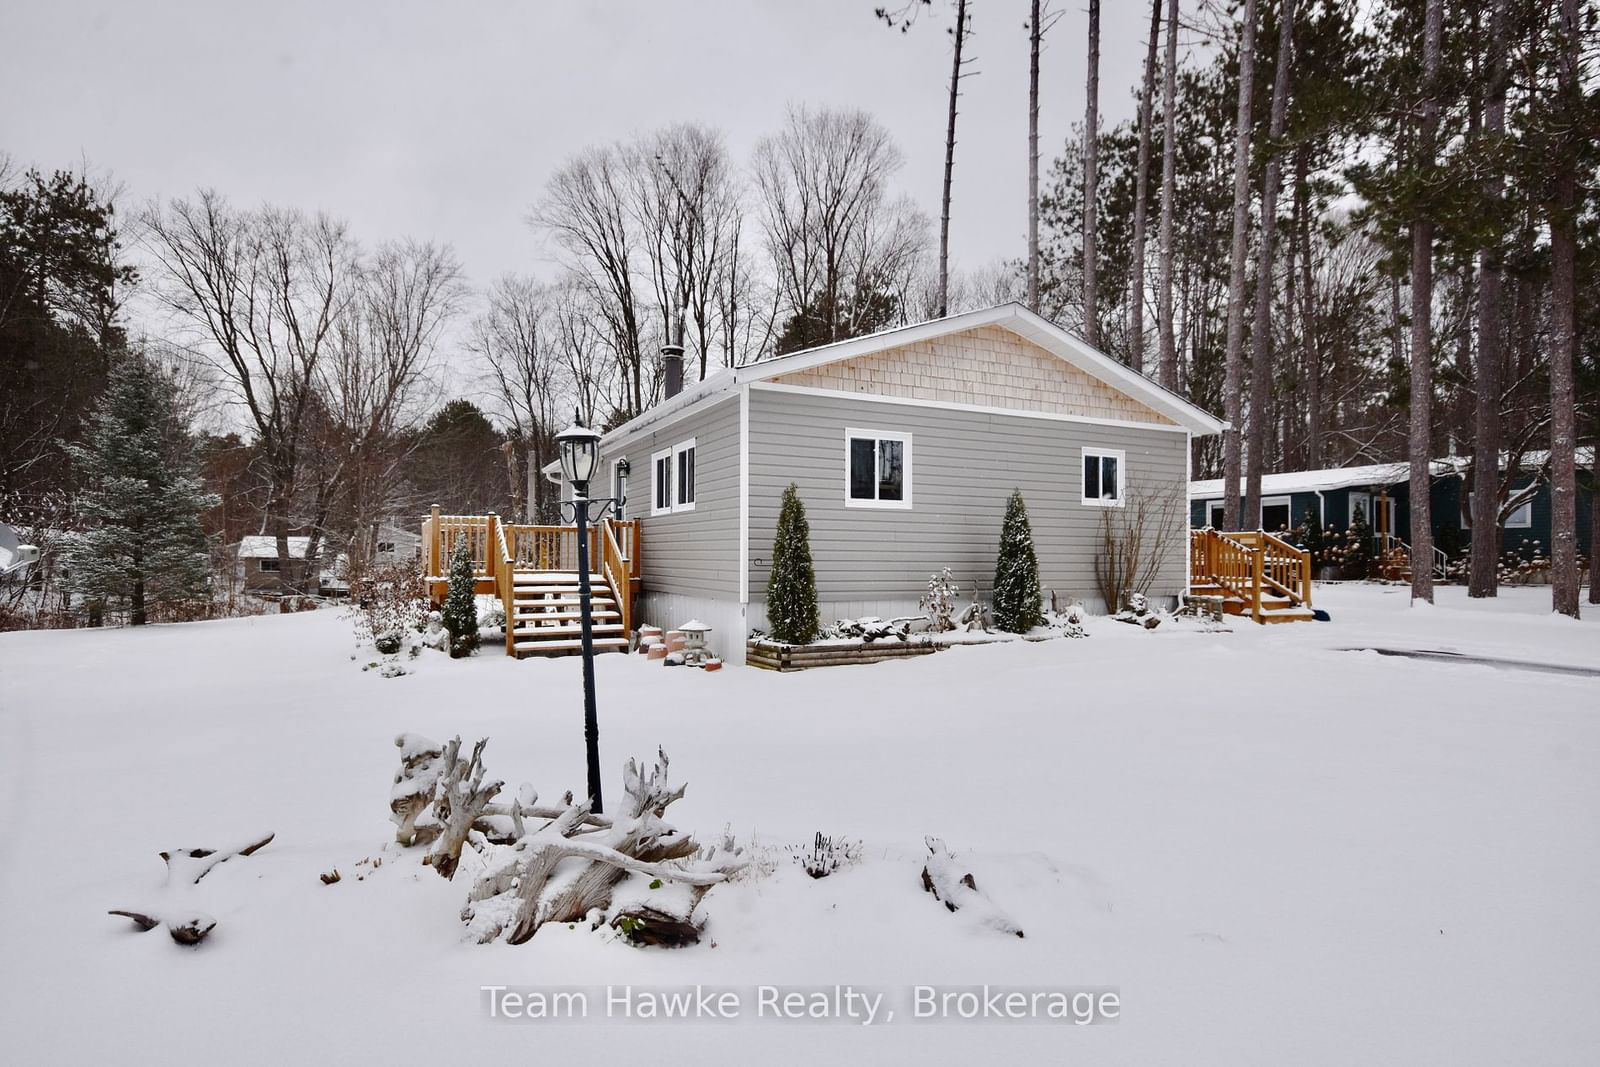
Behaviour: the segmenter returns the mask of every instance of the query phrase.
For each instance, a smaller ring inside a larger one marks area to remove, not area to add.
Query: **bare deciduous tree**
[[[1083,156],[1084,171],[1082,261],[1083,297],[1083,338],[1091,345],[1100,345],[1097,290],[1098,268],[1097,254],[1098,143],[1099,139],[1098,100],[1100,32],[1100,0],[1088,0],[1088,54]]]
[[[320,364],[336,340],[336,326],[358,292],[356,250],[343,224],[329,217],[267,207],[254,211],[238,211],[216,192],[203,189],[195,199],[153,205],[144,213],[148,246],[161,271],[156,291],[195,335],[196,347],[215,360],[256,432],[268,483],[264,525],[276,538],[280,560],[290,560],[288,537],[306,430],[316,405]],[[316,582],[317,534],[314,530],[301,583]]]

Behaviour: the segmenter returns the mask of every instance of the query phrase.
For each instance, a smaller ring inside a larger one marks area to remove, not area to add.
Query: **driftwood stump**
[[[174,941],[187,945],[197,944],[206,938],[216,926],[216,919],[192,907],[191,890],[216,867],[231,858],[249,856],[273,840],[275,834],[269,833],[242,845],[221,849],[202,848],[164,851],[159,854],[167,866],[167,877],[158,906],[138,909],[112,909],[107,913],[128,918],[143,932],[164,924]]]

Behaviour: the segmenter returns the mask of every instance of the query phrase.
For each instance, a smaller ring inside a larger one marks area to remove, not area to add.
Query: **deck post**
[[[433,504],[431,508],[431,517],[429,545],[429,577],[440,575],[440,522],[441,510],[439,504]]]
[[[1251,556],[1252,562],[1252,618],[1259,624],[1262,620],[1263,567],[1265,552],[1265,543],[1264,538],[1257,541]]]

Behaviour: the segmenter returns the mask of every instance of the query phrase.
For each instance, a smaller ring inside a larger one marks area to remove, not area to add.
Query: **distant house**
[[[376,564],[383,565],[419,560],[422,553],[422,538],[415,528],[405,528],[389,523],[382,523],[376,528],[373,559]]]
[[[1381,548],[1408,539],[1410,525],[1409,464],[1401,463],[1263,474],[1259,515],[1242,517],[1239,526],[1275,532],[1300,526],[1314,515],[1325,529],[1347,530],[1359,511],[1365,518]],[[1547,554],[1551,543],[1551,490],[1540,469],[1546,462],[1545,452],[1526,454],[1511,489],[1516,506],[1509,511],[1499,534],[1502,553]],[[1448,457],[1431,463],[1431,523],[1436,547],[1446,556],[1457,558],[1471,542],[1469,474],[1471,461],[1465,457]],[[1225,492],[1221,478],[1190,483],[1190,524],[1196,528],[1222,528]],[[1579,478],[1577,521],[1580,552],[1591,542],[1591,488],[1581,472],[1593,467],[1593,447],[1579,448]],[[1243,510],[1243,480],[1238,491]]]
[[[280,559],[276,537],[269,535],[254,535],[243,537],[235,548],[236,576],[243,592],[265,596],[273,596],[289,591],[298,591],[306,565],[305,559],[310,540],[309,536],[292,536],[287,539],[291,559]],[[317,591],[323,595],[341,595],[349,591],[346,578],[347,560],[343,554],[332,554],[324,538],[319,547],[321,571]]]

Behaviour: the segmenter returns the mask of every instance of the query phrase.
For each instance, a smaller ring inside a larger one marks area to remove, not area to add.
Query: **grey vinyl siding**
[[[730,393],[695,410],[693,414],[635,436],[620,450],[602,452],[601,485],[609,496],[614,459],[626,455],[630,468],[626,517],[641,519],[641,585],[643,592],[738,599],[739,505],[740,466],[739,447],[739,394]],[[692,438],[696,441],[696,498],[694,511],[653,516],[653,454]]]
[[[1081,504],[1083,446],[1124,450],[1126,493],[1155,487],[1176,494],[1173,544],[1152,595],[1173,596],[1185,588],[1187,441],[1186,433],[770,391],[750,390],[750,599],[763,602],[781,492],[793,480],[807,508],[820,602],[915,600],[925,592],[929,574],[949,566],[968,597],[975,581],[988,597],[1006,500],[1013,487],[1023,490],[1045,589],[1091,601],[1097,594],[1093,568],[1104,508]],[[868,509],[845,506],[845,429],[894,431],[911,435],[911,509]]]

